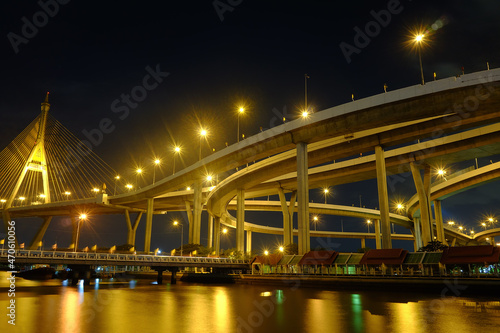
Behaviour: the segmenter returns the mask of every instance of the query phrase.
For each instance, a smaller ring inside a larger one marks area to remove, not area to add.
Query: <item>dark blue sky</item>
[[[500,66],[499,12],[500,2],[491,0],[471,1],[353,1],[340,3],[331,1],[231,1],[232,7],[228,1],[122,1],[111,4],[97,1],[47,1],[2,2],[0,26],[2,33],[1,91],[0,110],[1,118],[0,147],[4,147],[37,116],[46,90],[51,92],[51,113],[80,139],[87,139],[83,133],[96,129],[103,118],[111,119],[114,128],[93,146],[93,150],[123,175],[131,174],[134,164],[148,164],[153,155],[163,156],[166,162],[163,172],[169,175],[171,168],[169,149],[173,142],[183,144],[184,162],[187,166],[197,159],[198,138],[195,132],[198,122],[210,126],[210,148],[220,149],[236,141],[235,105],[244,102],[250,114],[241,119],[241,132],[249,136],[279,123],[280,116],[294,118],[303,104],[304,73],[309,74],[309,101],[316,111],[350,101],[352,93],[358,99],[382,92],[384,84],[393,89],[420,83],[418,56],[404,45],[410,30],[420,26],[429,28],[433,33],[422,55],[425,78],[431,81],[433,71],[440,78],[459,74],[462,66],[468,72],[485,69],[487,61],[493,69]],[[443,206],[445,215],[472,225],[478,223],[474,219],[484,211],[494,213],[500,199],[495,183],[449,199]],[[359,203],[359,194],[366,207],[378,207],[375,181],[336,187],[332,202],[350,205]],[[96,221],[94,228],[102,234],[100,239],[92,232],[84,232],[84,240],[115,244],[122,242],[125,228],[125,221],[105,222],[115,226],[111,232]],[[136,106],[128,105],[121,97],[144,85],[144,77],[154,69],[170,73],[148,82],[151,87]],[[340,46],[348,44],[356,48],[355,27],[363,30],[375,20],[373,12],[383,20],[379,29],[372,30],[369,40],[357,40],[357,51],[346,58]],[[70,234],[61,221],[53,224],[46,237],[52,241],[58,229],[64,239]],[[165,238],[154,236],[152,247],[167,247],[179,236],[166,234]],[[411,178],[398,189],[407,199],[415,192]],[[280,216],[266,215],[266,224],[272,224]],[[213,3],[228,9],[222,13],[217,12]],[[45,4],[50,15],[44,14],[40,3]],[[161,227],[155,225],[153,231],[162,234]],[[330,217],[334,226],[340,218]],[[355,250],[354,245],[346,246],[345,250]],[[311,199],[321,201],[313,192]],[[489,164],[489,158],[479,162]]]

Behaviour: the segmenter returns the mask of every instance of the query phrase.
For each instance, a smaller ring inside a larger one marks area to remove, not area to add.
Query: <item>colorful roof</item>
[[[335,251],[329,251],[323,250],[321,251],[310,251],[304,255],[300,261],[299,260],[299,265],[331,265],[337,257],[339,253]]]
[[[474,246],[452,247],[445,249],[441,258],[441,263],[446,264],[496,264],[499,262],[500,252],[500,248],[492,245],[484,245],[480,246]]]
[[[273,266],[278,264],[278,263],[281,259],[283,255],[284,254],[268,254],[270,255],[257,256],[253,259],[251,263],[254,264],[262,264],[269,265]]]
[[[402,249],[372,249],[365,253],[363,257],[360,262],[360,264],[365,265],[379,265],[383,264],[388,265],[401,265],[409,251]]]

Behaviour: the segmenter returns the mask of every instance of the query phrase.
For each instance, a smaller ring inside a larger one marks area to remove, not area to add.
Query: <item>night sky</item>
[[[243,104],[249,112],[241,118],[241,133],[250,136],[280,123],[282,118],[295,119],[304,101],[304,74],[308,73],[308,100],[315,111],[349,102],[352,94],[358,99],[383,92],[384,83],[392,90],[420,83],[418,54],[406,45],[412,31],[420,27],[431,32],[422,56],[425,79],[432,80],[433,72],[440,78],[471,72],[500,66],[499,2],[491,0],[465,1],[294,1],[122,1],[111,4],[98,1],[42,1],[2,2],[0,26],[3,37],[0,47],[2,56],[0,113],[1,117],[0,148],[5,147],[37,116],[46,91],[50,91],[51,114],[82,140],[87,140],[85,133],[99,127],[101,120],[108,117],[114,128],[93,144],[92,149],[124,177],[131,176],[136,166],[150,167],[153,156],[160,156],[164,162],[160,174],[168,175],[172,172],[171,151],[173,144],[182,144],[184,166],[192,164],[198,157],[198,129],[201,124],[209,129],[209,146],[204,147],[205,156],[212,148],[219,150],[236,141],[236,107]],[[497,183],[492,183],[448,199],[443,204],[444,220],[451,218],[479,230],[480,214],[499,214]],[[125,221],[122,217],[96,217],[91,228],[82,229],[82,245],[98,244],[104,246],[124,243],[126,231]],[[378,207],[376,181],[365,182],[336,187],[329,203],[359,206],[360,194],[363,207]],[[169,250],[179,244],[179,235],[168,224],[174,214],[154,218],[152,247]],[[53,222],[45,237],[46,244],[57,242],[62,246],[69,245],[71,232],[68,219],[62,218]],[[247,220],[270,225],[281,225],[281,213],[247,213]],[[415,192],[411,176],[390,195],[409,199]],[[30,221],[20,225],[21,242],[29,242],[39,222]],[[334,231],[340,229],[340,217],[323,217],[321,228]],[[255,249],[278,242],[276,236],[254,236]],[[356,251],[360,241],[335,240],[343,251]],[[353,221],[347,230],[367,230],[363,221]],[[146,90],[139,100],[127,102],[123,96]],[[142,249],[144,220],[137,233],[137,248]],[[355,39],[358,30],[368,28],[371,37]],[[311,199],[318,203],[323,200],[319,190],[311,190]],[[494,156],[478,160],[480,166],[500,159]],[[231,241],[223,239],[222,247],[235,247],[234,236]],[[471,161],[452,168],[460,169],[475,164]],[[156,76],[145,83],[144,78],[152,73]],[[394,245],[413,248],[408,242]],[[373,24],[377,16],[381,24]]]

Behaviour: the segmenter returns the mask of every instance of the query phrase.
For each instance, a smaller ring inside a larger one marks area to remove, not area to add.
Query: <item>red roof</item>
[[[452,247],[445,249],[441,258],[440,262],[444,264],[472,264],[476,263],[485,264],[496,264],[499,262],[500,252],[500,248],[492,245],[483,245],[481,246],[474,246]]]
[[[360,262],[361,265],[379,265],[383,264],[388,265],[401,265],[403,262],[408,252],[407,250],[401,249],[372,249],[365,253],[363,257]]]
[[[337,257],[339,253],[335,251],[328,251],[324,250],[322,251],[310,251],[304,255],[301,259],[298,264],[301,265],[331,265]]]
[[[280,261],[283,256],[283,254],[268,254],[270,255],[257,256],[253,259],[251,263],[254,264],[264,264],[274,266]]]

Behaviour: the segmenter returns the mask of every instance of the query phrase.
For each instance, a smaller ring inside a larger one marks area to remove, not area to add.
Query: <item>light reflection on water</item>
[[[94,281],[92,286],[65,286],[59,281],[36,282],[17,279],[16,284],[16,299],[17,317],[15,332],[154,332],[160,330],[164,332],[264,332],[402,332],[415,333],[436,331],[449,332],[468,332],[484,331],[497,332],[500,325],[500,303],[497,297],[458,298],[448,297],[443,299],[431,295],[373,292],[361,293],[317,290],[309,288],[295,289],[280,287],[245,285],[201,285],[181,283],[174,285],[156,285],[143,281]],[[0,286],[0,308],[5,309],[9,300],[7,294],[6,273],[2,272]],[[3,309],[0,332],[13,332],[4,317],[7,310]]]

